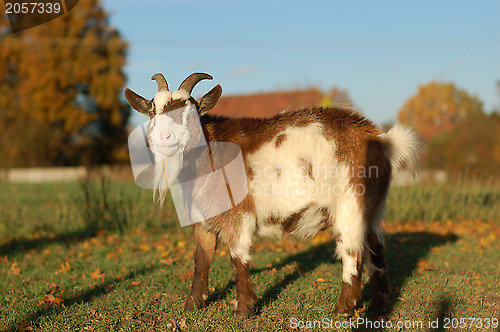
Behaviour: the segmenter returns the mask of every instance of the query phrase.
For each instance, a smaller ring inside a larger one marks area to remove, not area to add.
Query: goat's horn
[[[195,85],[199,82],[204,79],[208,79],[210,80],[214,78],[211,75],[203,73],[193,73],[184,80],[181,84],[179,88],[179,90],[186,90],[190,95]]]
[[[162,73],[156,73],[158,74],[153,75],[151,79],[154,80],[156,80],[158,85],[158,91],[169,91],[167,82],[165,78]]]

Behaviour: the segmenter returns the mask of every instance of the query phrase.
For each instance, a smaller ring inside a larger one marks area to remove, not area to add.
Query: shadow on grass
[[[418,262],[426,256],[433,247],[445,245],[450,242],[455,242],[457,238],[455,235],[442,235],[424,232],[402,232],[386,235],[386,254],[392,291],[388,308],[383,312],[389,314],[393,309],[399,298],[399,292],[406,281],[418,267]],[[297,263],[298,266],[296,270],[287,274],[278,283],[271,285],[259,299],[256,305],[257,315],[261,312],[263,308],[276,300],[288,285],[292,283],[303,275],[313,271],[320,265],[324,263],[341,263],[333,258],[335,245],[333,241],[313,247],[308,250],[287,257],[278,264],[273,264],[273,267],[278,269],[288,264]],[[231,280],[223,287],[211,294],[209,301],[213,302],[225,299],[236,284]],[[363,287],[362,298],[359,304],[371,302],[371,283],[369,282]],[[267,270],[269,268],[250,268],[251,276]],[[338,275],[338,286],[340,292],[342,276]],[[371,317],[368,312],[366,317],[375,319],[378,317]],[[331,303],[332,312],[336,303]]]
[[[453,234],[443,235],[433,233],[421,232],[403,232],[392,234],[386,236],[386,255],[391,285],[391,293],[389,305],[382,313],[391,313],[400,296],[400,292],[407,279],[418,269],[418,262],[426,257],[432,248],[457,241],[457,236]],[[368,282],[363,289],[362,297],[362,301],[367,302],[371,300],[371,282]]]
[[[267,289],[263,296],[259,297],[258,301],[256,304],[257,314],[259,313],[261,308],[269,304],[278,298],[282,291],[290,284],[304,274],[315,269],[319,265],[325,262],[333,262],[335,246],[334,242],[328,242],[288,257],[284,259],[278,264],[273,264],[271,268],[276,268],[278,269],[290,264],[297,262],[298,264],[297,269],[283,277],[281,281]],[[216,302],[225,299],[235,286],[234,280],[230,280],[224,287],[215,290],[210,296],[208,302]],[[250,276],[269,270],[269,268],[250,268]]]
[[[436,331],[448,331],[451,325],[445,329],[444,323],[444,319],[447,318],[453,317],[453,314],[455,305],[452,297],[448,295],[444,294],[432,305],[438,309],[435,315],[429,319],[433,325],[431,327],[436,329]]]
[[[43,305],[36,311],[20,320],[30,322],[32,326],[37,324],[37,320],[41,317],[46,316],[53,313],[57,313],[63,310],[65,310],[74,305],[90,302],[96,298],[103,296],[110,292],[114,289],[113,285],[144,275],[148,274],[159,268],[161,266],[154,266],[146,267],[130,272],[126,275],[119,278],[113,278],[107,279],[101,284],[93,288],[72,296],[62,297],[64,306]],[[7,331],[17,331],[16,323],[5,330]]]
[[[52,236],[43,236],[33,239],[15,239],[2,244],[0,247],[0,256],[4,256],[6,255],[10,258],[29,250],[38,250],[53,244],[63,244],[68,245],[75,242],[80,242],[95,236],[97,229],[91,228],[85,228],[77,231],[59,234]]]

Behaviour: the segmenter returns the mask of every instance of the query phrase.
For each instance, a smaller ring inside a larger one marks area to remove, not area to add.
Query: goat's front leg
[[[250,252],[252,244],[252,237],[255,230],[256,221],[255,216],[248,214],[243,214],[237,232],[237,236],[230,242],[231,260],[235,280],[237,296],[237,300],[234,311],[233,313],[237,316],[247,317],[254,313],[254,310],[257,297],[254,291],[251,283],[249,274],[250,256]]]
[[[236,316],[247,317],[254,313],[255,305],[257,298],[250,280],[249,273],[249,262],[243,262],[241,258],[235,257],[231,257],[231,262],[233,269],[236,287],[237,297],[234,313]]]
[[[203,308],[206,306],[205,302],[208,298],[209,294],[208,285],[208,274],[210,265],[213,261],[216,247],[217,238],[215,233],[206,231],[200,224],[196,226],[194,234],[197,244],[197,248],[195,254],[195,266],[191,293],[186,300],[185,305],[185,310],[192,310],[196,308]]]

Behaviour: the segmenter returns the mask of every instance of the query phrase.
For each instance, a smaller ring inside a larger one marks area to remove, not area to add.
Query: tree
[[[482,103],[476,96],[472,96],[464,90],[458,88],[452,83],[446,83],[433,81],[428,84],[419,86],[417,94],[409,99],[400,110],[398,116],[399,121],[415,129],[422,134],[425,138],[429,138],[441,132],[449,132],[459,120],[484,114],[482,108]]]
[[[434,137],[429,141],[428,152],[428,166],[431,168],[442,168],[453,171],[460,172],[466,171],[472,175],[476,175],[485,177],[493,175],[498,175],[500,171],[500,119],[496,114],[486,115],[482,114],[471,118],[466,118],[458,121],[450,133],[443,133]]]
[[[107,13],[102,9],[99,0],[82,1],[72,10],[63,16],[37,27],[13,34],[9,32],[4,23],[0,30],[0,130],[2,137],[0,144],[0,166],[29,166],[64,165],[82,163],[106,163],[114,160],[118,152],[125,144],[125,129],[130,110],[120,95],[126,79],[123,72],[127,45],[116,30],[109,25]]]

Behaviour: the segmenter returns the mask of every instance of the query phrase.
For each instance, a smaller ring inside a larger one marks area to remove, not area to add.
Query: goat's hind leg
[[[361,297],[361,287],[362,279],[364,246],[366,231],[363,211],[355,194],[348,190],[341,199],[338,206],[333,230],[337,235],[337,256],[342,259],[343,269],[343,276],[342,289],[337,303],[334,309],[335,313],[343,315],[352,315],[357,302]]]
[[[353,251],[342,248],[337,250],[341,254],[343,265],[343,274],[342,289],[337,303],[334,309],[334,312],[341,315],[352,315],[357,302],[361,297],[361,290],[363,266],[363,256],[361,251]]]
[[[390,287],[385,256],[385,251],[384,246],[381,240],[382,235],[372,230],[368,236],[368,245],[369,249],[366,255],[366,265],[368,273],[369,274],[372,288],[372,300],[368,311],[375,313],[380,313],[386,310],[390,293]]]
[[[206,306],[205,302],[208,298],[209,294],[208,285],[208,274],[210,265],[213,261],[216,247],[217,237],[215,233],[204,230],[200,224],[196,226],[194,234],[197,244],[197,248],[195,254],[195,264],[194,275],[192,279],[192,288],[191,293],[187,298],[185,304],[185,310],[192,310],[196,308],[203,308]]]

